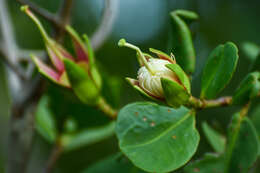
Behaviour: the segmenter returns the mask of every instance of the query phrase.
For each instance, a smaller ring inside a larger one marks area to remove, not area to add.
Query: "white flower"
[[[177,78],[175,74],[164,65],[169,64],[171,63],[167,60],[150,58],[147,62],[151,69],[153,69],[153,74],[144,66],[141,67],[138,72],[138,76],[139,86],[144,90],[151,95],[155,96],[159,98],[164,98],[163,87],[162,89],[161,81],[161,77],[176,80]]]

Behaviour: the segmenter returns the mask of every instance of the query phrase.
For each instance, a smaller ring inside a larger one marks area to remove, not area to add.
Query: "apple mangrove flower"
[[[77,55],[73,55],[62,46],[53,39],[49,37],[47,33],[44,29],[41,23],[34,14],[30,11],[28,6],[22,6],[21,9],[23,11],[31,18],[38,28],[43,38],[45,45],[47,51],[51,61],[52,67],[47,65],[34,55],[31,56],[39,71],[43,75],[52,81],[59,85],[63,86],[67,88],[72,88],[76,94],[83,102],[90,103],[95,103],[99,95],[99,91],[101,87],[101,78],[94,62],[94,54],[87,36],[83,35],[83,41],[80,37],[76,31],[70,26],[66,26],[66,31],[70,36],[74,46],[75,54]]]
[[[129,83],[137,90],[143,95],[153,100],[160,101],[164,102],[174,107],[179,107],[179,106],[187,103],[189,99],[190,95],[190,83],[189,79],[181,67],[177,64],[173,54],[170,56],[158,50],[150,48],[150,51],[158,56],[160,58],[155,58],[148,54],[142,52],[137,46],[127,43],[125,39],[121,39],[118,44],[121,47],[127,47],[133,49],[137,52],[137,58],[140,65],[140,68],[137,73],[137,79],[126,78]]]

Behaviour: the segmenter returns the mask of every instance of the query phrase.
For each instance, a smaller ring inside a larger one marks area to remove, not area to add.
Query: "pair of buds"
[[[73,43],[76,56],[75,57],[67,51],[64,47],[48,36],[42,25],[35,15],[29,10],[28,6],[22,6],[21,9],[23,11],[32,19],[39,29],[42,36],[49,56],[53,67],[48,66],[37,57],[35,55],[31,55],[32,59],[36,65],[40,73],[55,83],[61,86],[68,88],[72,88],[76,94],[83,102],[90,103],[95,103],[98,97],[102,82],[94,61],[94,54],[89,41],[87,35],[83,35],[83,41],[80,37],[70,26],[66,26],[66,31],[70,36]]]
[[[136,50],[137,54],[137,58],[140,65],[141,66],[138,72],[137,79],[126,78],[129,83],[139,92],[144,96],[155,101],[163,102],[167,104],[176,108],[187,103],[188,103],[191,93],[190,81],[188,77],[181,67],[177,64],[173,54],[170,56],[158,50],[150,48],[150,51],[158,56],[160,58],[155,58],[148,54],[143,52],[137,47],[127,42],[122,38],[117,45],[130,48]]]

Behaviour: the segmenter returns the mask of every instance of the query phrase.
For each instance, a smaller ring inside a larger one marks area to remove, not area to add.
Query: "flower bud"
[[[160,98],[164,98],[163,87],[162,89],[161,81],[161,77],[167,78],[174,81],[178,82],[178,79],[174,72],[173,72],[164,65],[169,64],[169,61],[161,59],[152,59],[152,58],[148,60],[148,64],[150,65],[153,70],[154,68],[154,74],[151,74],[145,66],[143,66],[139,69],[137,78],[139,82],[140,87],[148,93],[156,97]]]
[[[70,54],[64,47],[48,36],[42,25],[35,15],[30,11],[28,6],[22,6],[21,9],[23,11],[30,17],[37,26],[43,38],[47,51],[52,63],[53,67],[48,66],[37,57],[32,54],[32,58],[38,69],[40,73],[55,83],[64,87],[72,88],[81,101],[88,104],[95,104],[98,99],[101,86],[101,78],[94,62],[94,54],[87,36],[85,35],[83,36],[84,42],[80,37],[74,29],[69,26],[66,26],[66,31],[70,36],[74,46],[75,52],[75,57]]]
[[[140,52],[142,51],[137,47],[128,43],[123,39],[121,39],[118,44],[119,46],[123,46],[131,48],[137,51],[137,55],[138,61],[141,67],[138,71],[137,80],[129,78],[126,78],[129,83],[138,91],[143,95],[153,100],[158,101],[164,102],[171,106],[175,107],[179,107],[181,105],[186,104],[190,96],[190,83],[189,79],[185,73],[182,69],[176,62],[173,54],[170,56],[158,50],[150,49],[151,52],[157,54],[159,58],[153,58],[151,55]]]

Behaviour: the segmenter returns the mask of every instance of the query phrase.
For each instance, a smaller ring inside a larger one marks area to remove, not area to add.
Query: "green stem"
[[[105,114],[109,116],[110,118],[115,119],[117,116],[117,111],[112,108],[106,101],[103,97],[101,97],[98,102],[97,104],[97,108]]]

